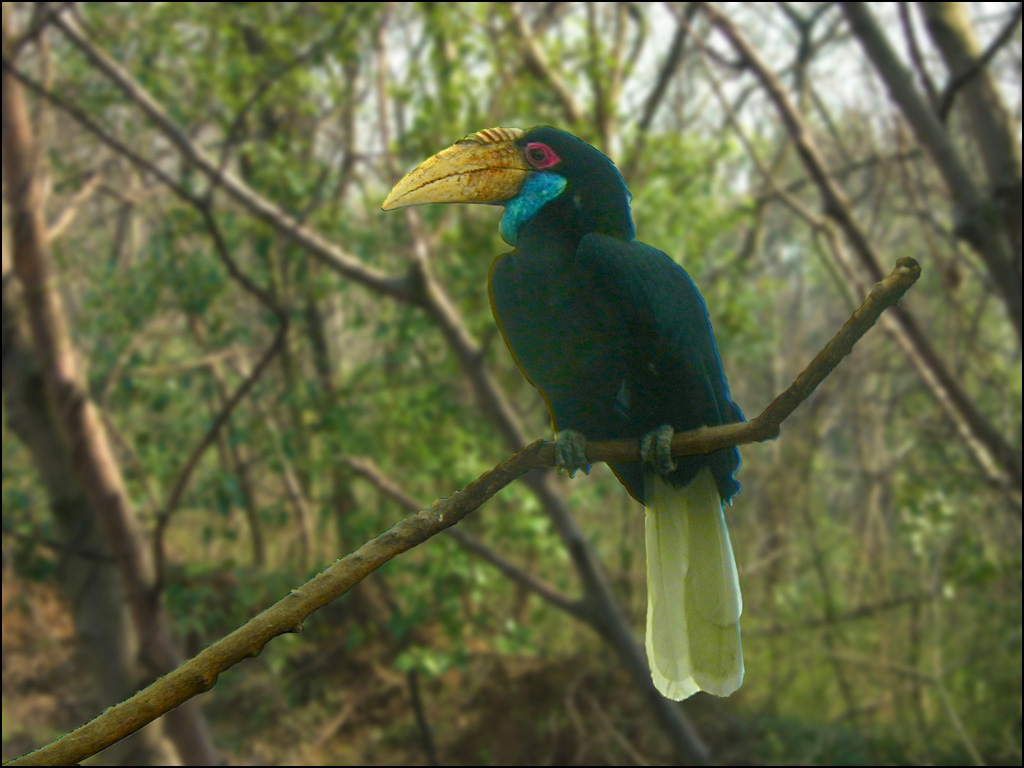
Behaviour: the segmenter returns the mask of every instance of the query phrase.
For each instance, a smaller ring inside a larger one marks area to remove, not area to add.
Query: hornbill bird
[[[633,497],[645,505],[648,594],[646,647],[653,680],[662,695],[679,701],[700,690],[725,697],[741,686],[743,670],[739,623],[742,606],[736,566],[724,517],[724,504],[741,490],[734,476],[741,462],[736,447],[672,460],[670,443],[674,432],[744,420],[740,409],[732,402],[704,301],[688,274],[661,251],[636,240],[630,210],[631,195],[615,165],[597,149],[570,134],[546,125],[530,129],[494,128],[475,132],[423,162],[396,185],[382,205],[383,210],[440,202],[479,203],[505,206],[499,233],[514,250],[495,259],[488,279],[492,310],[507,345],[522,373],[541,393],[549,409],[556,438],[556,463],[565,470],[589,469],[585,456],[586,440],[641,439],[643,463],[611,464],[612,470]]]

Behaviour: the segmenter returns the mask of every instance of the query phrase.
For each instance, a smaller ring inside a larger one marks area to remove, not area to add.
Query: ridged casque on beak
[[[523,130],[515,128],[491,128],[470,135],[426,160],[396,184],[381,206],[386,211],[408,206],[432,203],[466,203],[499,204],[515,197],[532,169],[525,161],[522,148],[515,143],[523,136]]]

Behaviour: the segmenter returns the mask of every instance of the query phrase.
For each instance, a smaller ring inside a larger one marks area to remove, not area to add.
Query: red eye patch
[[[525,157],[528,163],[533,167],[539,170],[544,170],[554,166],[560,163],[561,159],[554,150],[544,143],[538,142],[532,142],[526,145],[525,152]]]

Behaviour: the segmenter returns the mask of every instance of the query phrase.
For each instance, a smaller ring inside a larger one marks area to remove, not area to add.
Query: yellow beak
[[[524,159],[522,149],[516,142],[524,132],[515,128],[492,128],[472,134],[429,158],[398,182],[382,204],[382,210],[386,211],[408,206],[432,203],[466,203],[499,204],[516,196],[531,170]]]

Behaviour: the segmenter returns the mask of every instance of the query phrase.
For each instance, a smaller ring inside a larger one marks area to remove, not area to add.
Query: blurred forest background
[[[674,762],[841,764],[1021,764],[1021,3],[306,3],[3,3],[3,759],[20,755],[79,725],[238,626],[334,561],[437,497],[449,496],[532,439],[551,437],[544,403],[515,368],[491,317],[485,281],[493,258],[503,252],[494,208],[444,205],[384,215],[378,207],[393,183],[428,155],[483,127],[556,124],[613,157],[630,186],[638,234],[686,267],[704,293],[736,402],[753,418],[788,384],[901,256],[919,260],[924,277],[769,443],[743,447],[742,493],[728,512],[744,593],[745,686],[728,700],[701,694],[671,710],[683,716],[673,726],[628,667],[629,647],[594,629],[595,601],[609,599],[642,638],[645,604],[642,511],[603,465],[571,482],[551,471],[528,474],[456,528],[395,560],[199,697],[98,758],[104,761],[365,764],[640,764]],[[579,575],[587,557],[600,562],[604,593]]]

